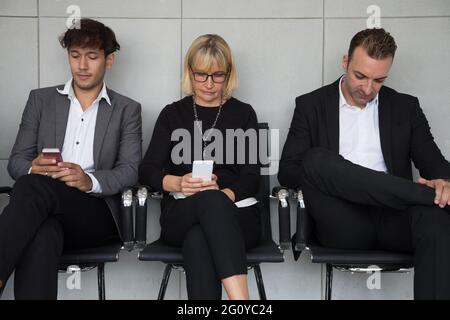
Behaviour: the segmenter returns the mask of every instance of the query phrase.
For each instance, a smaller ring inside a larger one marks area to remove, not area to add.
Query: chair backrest
[[[303,225],[306,243],[307,245],[316,244],[319,242],[315,236],[314,229],[314,221],[306,207],[306,211],[304,223]]]
[[[299,201],[297,201],[297,211],[296,228],[297,232],[293,240],[295,239],[295,244],[293,244],[298,252],[300,252],[313,244],[317,244],[318,242],[314,234],[314,222],[308,211],[307,203],[303,198],[303,203],[306,206],[301,206]],[[297,196],[301,195],[301,189],[297,189],[296,194]],[[298,253],[297,259],[299,255]]]
[[[256,196],[261,216],[261,241],[269,240],[272,239],[272,234],[270,216],[270,177],[267,173],[268,170],[263,170],[264,168],[268,168],[270,165],[270,163],[264,163],[263,159],[258,158],[261,165],[261,171],[266,174],[261,174],[259,188],[258,193]],[[258,130],[265,130],[268,132],[269,127],[267,123],[258,123]],[[264,135],[259,135],[259,137],[267,137],[267,146],[266,150],[269,150],[268,145],[269,147],[269,135],[268,134]],[[258,151],[259,154],[259,148]]]

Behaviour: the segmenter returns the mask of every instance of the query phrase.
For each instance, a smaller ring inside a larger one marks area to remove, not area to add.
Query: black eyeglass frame
[[[189,67],[193,75],[194,80],[197,82],[203,83],[208,81],[208,78],[211,77],[211,78],[214,83],[220,84],[224,83],[228,79],[229,73],[230,72],[226,72],[220,71],[212,74],[208,74],[203,72],[195,72],[189,64]],[[205,80],[197,80],[195,76],[199,74],[201,74],[206,75],[206,76]],[[225,76],[223,81],[215,81],[215,76],[219,76],[219,72],[220,74],[220,76]]]

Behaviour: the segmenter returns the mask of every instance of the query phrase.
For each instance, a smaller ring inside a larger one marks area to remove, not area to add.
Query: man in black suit
[[[278,179],[283,186],[294,188],[302,187],[308,209],[315,222],[315,235],[322,244],[329,247],[352,249],[380,249],[414,253],[414,295],[416,299],[450,299],[450,166],[435,143],[427,121],[415,97],[399,93],[383,84],[388,75],[395,54],[396,44],[391,35],[383,29],[367,29],[357,33],[351,41],[348,53],[343,59],[344,75],[333,83],[297,98],[295,111],[281,158]],[[422,176],[416,183],[412,181],[412,160]]]

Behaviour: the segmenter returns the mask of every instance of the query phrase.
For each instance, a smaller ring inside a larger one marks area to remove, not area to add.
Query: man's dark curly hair
[[[84,18],[80,20],[80,28],[75,27],[67,30],[65,33],[60,36],[59,41],[62,47],[69,50],[72,47],[77,46],[83,48],[97,48],[104,51],[105,57],[114,52],[120,50],[120,46],[116,39],[114,32],[102,23],[91,19]]]

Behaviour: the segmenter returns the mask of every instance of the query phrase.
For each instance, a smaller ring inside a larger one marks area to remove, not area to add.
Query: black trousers
[[[186,272],[187,291],[189,299],[221,299],[222,292],[221,279],[235,275],[247,273],[246,250],[255,246],[259,243],[261,230],[260,214],[256,205],[244,208],[237,208],[222,191],[209,190],[197,193],[184,199],[165,201],[160,219],[161,225],[161,236],[162,240],[173,246],[181,247],[184,260],[184,268]]]
[[[341,156],[328,150],[320,148],[312,148],[306,155],[302,165],[303,177],[301,181],[307,207],[315,223],[315,233],[318,239],[324,246],[348,249],[378,249],[414,253],[414,298],[419,299],[450,299],[450,217],[447,206],[444,210],[434,204],[435,193],[434,189],[413,182],[409,180],[368,169],[346,160]]]
[[[0,279],[5,282],[15,268],[14,290],[16,299],[57,299],[57,276],[60,257],[65,249],[71,250],[103,245],[119,239],[118,232],[112,216],[106,203],[103,199],[92,196],[67,186],[61,181],[39,175],[32,174],[21,177],[16,182],[11,193],[9,205],[5,207],[0,217]]]

